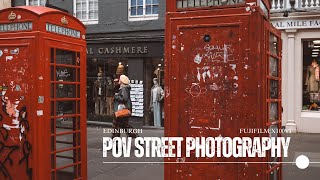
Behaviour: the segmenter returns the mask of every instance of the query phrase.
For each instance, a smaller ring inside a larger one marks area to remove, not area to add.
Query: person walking
[[[130,95],[130,90],[131,88],[129,84],[130,81],[128,77],[124,75],[121,75],[119,79],[119,86],[120,84],[119,92],[114,94],[114,112],[116,112],[123,109],[127,109],[131,111],[132,105]],[[120,128],[126,130],[127,136],[135,138],[138,137],[138,134],[132,132],[130,133],[129,134],[128,129],[133,129],[133,127],[129,125],[129,116],[123,117],[118,117],[117,119],[116,115],[113,121],[113,133],[112,137],[120,137]]]

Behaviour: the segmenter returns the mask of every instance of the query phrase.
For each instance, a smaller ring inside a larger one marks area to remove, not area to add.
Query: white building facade
[[[320,52],[320,0],[271,0],[271,21],[274,26],[281,30],[282,40],[283,40],[282,63],[282,85],[283,115],[282,117],[284,126],[294,132],[316,133],[320,133],[320,81],[319,77],[320,61],[319,50]]]
[[[0,3],[0,10],[3,9],[11,7],[11,0],[1,0]]]

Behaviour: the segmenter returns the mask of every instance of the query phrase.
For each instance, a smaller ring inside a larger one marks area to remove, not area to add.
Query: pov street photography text
[[[180,137],[140,137],[133,139],[130,137],[115,137],[117,138],[103,137],[103,157],[107,157],[109,152],[111,152],[113,157],[129,157],[133,156],[138,157],[190,157],[194,156],[197,157],[226,157],[224,158],[234,157],[238,158],[243,157],[266,157],[269,151],[271,153],[271,157],[287,157],[290,140],[290,137],[256,137],[252,138],[248,137],[189,137],[184,138]],[[136,148],[131,152],[132,145]]]

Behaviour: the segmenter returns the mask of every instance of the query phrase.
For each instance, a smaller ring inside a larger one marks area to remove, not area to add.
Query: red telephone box
[[[166,67],[165,132],[165,136],[200,137],[257,137],[280,136],[280,134],[246,134],[240,133],[240,129],[260,128],[265,129],[281,129],[281,43],[280,32],[271,26],[269,19],[270,2],[266,0],[257,1],[253,0],[167,0],[166,29]],[[188,158],[167,158],[165,168],[165,175],[166,179],[243,179],[281,179],[281,167],[279,163],[281,158],[276,159],[269,156],[265,158],[198,158],[194,157]],[[189,162],[209,162],[199,164]],[[263,163],[244,163],[246,162],[265,162]]]
[[[87,179],[87,170],[86,119],[86,53],[85,26],[73,16],[54,9],[30,6],[28,7],[17,7],[0,10],[0,95],[2,108],[0,112],[0,179],[25,180],[29,179],[40,180],[51,180]]]

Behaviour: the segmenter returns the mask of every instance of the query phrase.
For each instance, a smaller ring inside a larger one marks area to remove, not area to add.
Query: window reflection
[[[277,48],[278,44],[278,39],[275,35],[271,34],[270,33],[269,44],[270,42],[269,46],[269,50],[271,54],[277,55],[278,53],[278,46]]]
[[[269,83],[270,81],[269,87],[270,85],[270,90],[269,94],[270,92],[269,97],[272,99],[277,99],[278,97],[278,81],[274,80],[270,80]]]
[[[270,103],[269,106],[269,120],[272,121],[278,120],[278,103],[274,102],[276,103]]]
[[[271,76],[278,77],[278,63],[277,59],[276,59],[272,57],[270,57],[269,60],[269,75]]]

